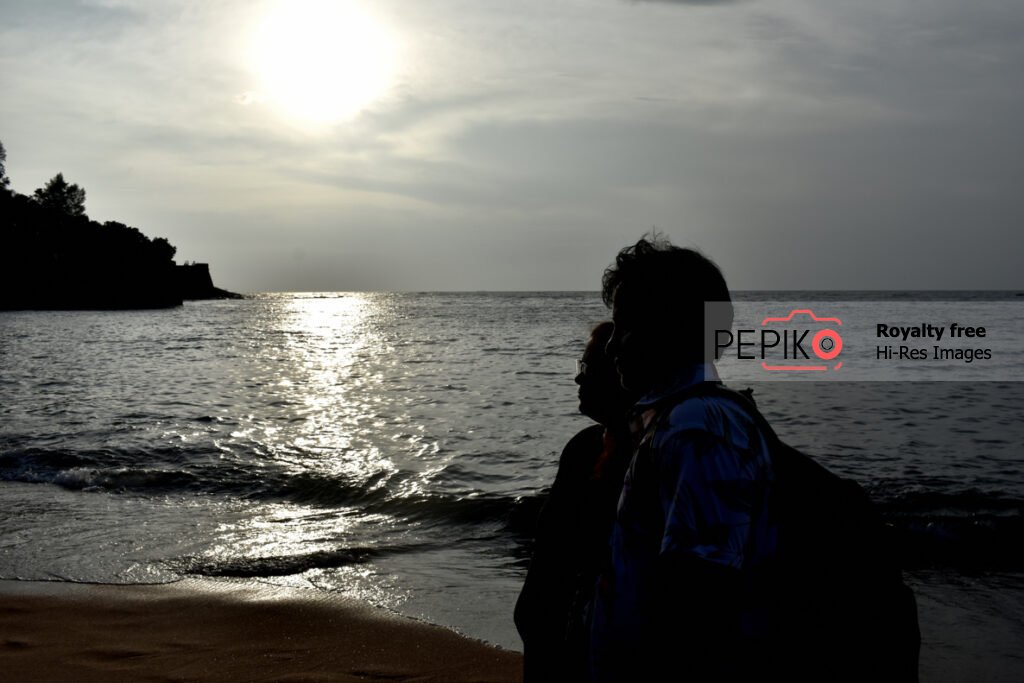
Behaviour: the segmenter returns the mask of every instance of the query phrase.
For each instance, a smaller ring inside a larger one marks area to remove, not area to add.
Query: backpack
[[[849,682],[916,683],[920,638],[915,597],[903,581],[894,546],[893,530],[885,524],[862,487],[854,481],[836,475],[807,455],[781,441],[754,403],[750,389],[740,393],[717,383],[704,382],[670,398],[659,409],[655,425],[675,407],[689,398],[716,397],[731,401],[749,414],[766,440],[776,477],[768,492],[767,513],[778,530],[777,551],[772,561],[747,573],[748,599],[757,601],[769,616],[768,639],[755,650],[758,661],[752,668],[759,680],[814,683]]]

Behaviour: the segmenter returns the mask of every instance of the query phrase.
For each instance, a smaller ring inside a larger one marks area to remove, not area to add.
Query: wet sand
[[[398,681],[509,682],[521,680],[521,655],[465,637],[446,629],[394,615],[360,603],[311,590],[293,590],[261,585],[189,580],[161,586],[117,586],[38,582],[0,581],[0,680],[21,683],[27,681],[153,681],[279,681],[311,683],[325,681]],[[963,604],[966,593],[950,596],[916,583],[923,638],[921,658],[921,683],[950,683],[975,679],[1004,683],[1018,681],[1024,668],[1009,664],[1018,636],[998,613]],[[984,613],[991,617],[980,622],[970,616]]]
[[[0,581],[0,670],[5,681],[287,681],[291,682],[348,681],[520,681],[522,656],[461,636],[453,631],[385,613],[368,606],[307,591],[193,580],[158,586],[117,586],[35,582]]]

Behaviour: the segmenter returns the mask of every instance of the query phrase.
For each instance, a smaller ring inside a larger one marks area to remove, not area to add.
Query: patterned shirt
[[[718,381],[713,365],[688,367],[660,390],[649,393],[637,404],[646,434],[626,474],[610,541],[609,565],[601,579],[591,613],[591,675],[597,681],[619,680],[635,667],[637,653],[648,653],[651,628],[664,628],[666,601],[659,592],[659,563],[696,560],[734,571],[755,565],[775,552],[775,534],[765,513],[767,489],[773,477],[769,448],[751,416],[731,399],[714,396],[689,397],[674,405],[671,397],[706,380]],[[680,586],[680,592],[702,590],[700,585]],[[685,614],[667,616],[685,620]],[[651,421],[658,420],[651,435]]]

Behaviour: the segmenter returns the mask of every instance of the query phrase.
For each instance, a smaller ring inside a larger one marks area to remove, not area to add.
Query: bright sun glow
[[[394,38],[383,24],[360,8],[356,3],[342,0],[282,0],[271,7],[254,33],[250,58],[252,67],[261,83],[260,95],[290,118],[304,123],[327,124],[351,118],[388,89],[394,74],[396,45]]]

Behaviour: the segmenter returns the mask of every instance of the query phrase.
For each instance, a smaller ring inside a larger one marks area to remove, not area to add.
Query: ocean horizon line
[[[520,294],[527,295],[550,294],[593,294],[600,295],[600,290],[548,289],[527,290],[523,289],[422,289],[404,289],[348,290],[344,289],[332,290],[310,289],[312,290],[259,290],[245,291],[245,295],[278,294],[464,294]],[[818,293],[822,292],[833,293],[949,293],[961,292],[980,293],[1012,293],[1024,296],[1024,287],[1004,289],[978,288],[917,288],[909,289],[875,288],[799,289],[774,288],[754,289],[731,289],[732,294],[771,293]]]

